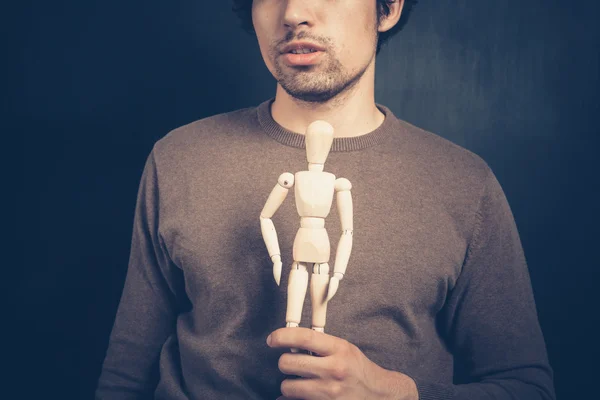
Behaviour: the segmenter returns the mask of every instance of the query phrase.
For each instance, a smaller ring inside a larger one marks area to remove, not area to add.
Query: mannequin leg
[[[311,279],[311,294],[312,316],[312,329],[317,331],[324,332],[326,320],[327,304],[326,299],[329,280],[329,267],[328,263],[324,263],[320,264],[314,264],[313,269],[313,273]]]
[[[288,285],[286,319],[286,327],[298,327],[301,319],[302,309],[308,285],[308,268],[306,263],[303,263],[294,261],[288,281]],[[292,352],[297,352],[297,349],[291,349]]]

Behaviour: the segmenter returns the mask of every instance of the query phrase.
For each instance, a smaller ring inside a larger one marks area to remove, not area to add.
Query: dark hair
[[[411,12],[412,8],[417,2],[419,0],[404,0],[404,4],[402,13],[400,19],[396,25],[386,32],[379,33],[376,54],[378,54],[383,44],[385,44],[389,39],[403,28],[407,21]],[[247,32],[252,34],[255,33],[252,20],[252,6],[253,0],[233,0],[234,6],[233,4],[232,10],[237,14],[241,21],[241,27]],[[383,17],[389,15],[390,10],[389,5],[400,0],[377,0],[377,23],[379,24]]]

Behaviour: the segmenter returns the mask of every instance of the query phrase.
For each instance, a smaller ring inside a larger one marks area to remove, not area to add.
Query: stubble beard
[[[274,67],[276,74],[276,78],[281,87],[292,97],[303,102],[310,103],[317,103],[322,104],[351,91],[357,84],[368,68],[368,64],[352,73],[345,70],[339,60],[332,57],[328,53],[324,53],[327,60],[320,64],[308,66],[299,66],[291,67],[283,64],[281,57],[276,57],[274,63]]]

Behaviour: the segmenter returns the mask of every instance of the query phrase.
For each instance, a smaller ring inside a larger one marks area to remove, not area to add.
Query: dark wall
[[[5,182],[9,193],[17,192],[16,203],[6,214],[18,243],[7,247],[7,308],[10,319],[7,342],[14,377],[7,385],[25,399],[60,394],[62,398],[91,398],[96,383],[126,273],[135,198],[143,164],[154,142],[174,128],[206,116],[255,105],[274,95],[275,83],[263,63],[255,40],[240,29],[227,1],[79,1],[24,2],[4,16],[8,58],[4,96],[5,158],[18,168]],[[483,0],[420,0],[407,27],[384,48],[377,61],[376,100],[390,107],[397,116],[449,139],[481,155],[496,173],[512,206],[528,260],[540,318],[555,374],[559,399],[577,398],[593,392],[592,356],[599,348],[592,340],[598,316],[594,300],[599,267],[594,249],[598,240],[597,116],[600,112],[599,85],[600,41],[595,19],[600,7],[593,1],[522,0],[514,3]]]

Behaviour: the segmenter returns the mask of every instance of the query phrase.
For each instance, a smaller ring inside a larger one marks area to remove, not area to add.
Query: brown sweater
[[[378,105],[387,118],[377,130],[356,138],[336,138],[324,170],[351,180],[354,205],[354,244],[346,274],[328,308],[327,333],[349,340],[380,366],[407,374],[416,381],[421,399],[554,399],[552,374],[537,317],[528,271],[514,220],[501,187],[486,163],[469,151],[396,118],[388,108]],[[206,118],[174,130],[157,142],[148,158],[141,181],[135,214],[129,270],[96,394],[97,399],[275,399],[279,394],[279,386],[284,377],[276,367],[280,351],[268,348],[264,340],[270,332],[285,325],[286,291],[293,239],[300,224],[292,193],[273,218],[279,238],[284,266],[280,288],[274,282],[271,263],[260,232],[259,214],[280,173],[307,170],[303,136],[280,127],[270,116],[271,99],[257,106]],[[335,203],[326,222],[334,256],[340,228]],[[310,303],[307,295],[301,325],[310,326]]]

